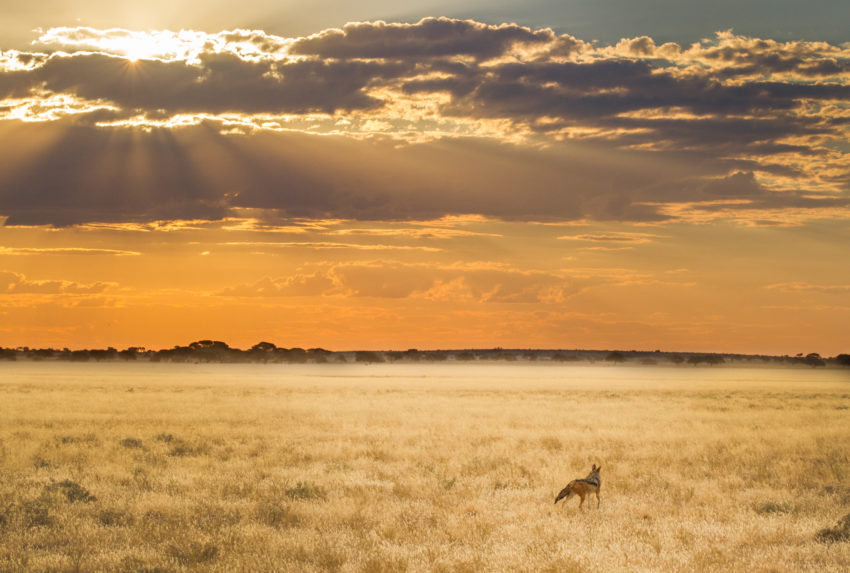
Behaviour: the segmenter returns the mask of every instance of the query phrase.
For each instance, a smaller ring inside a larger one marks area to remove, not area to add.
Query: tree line
[[[260,342],[247,349],[233,348],[223,341],[199,340],[183,346],[157,350],[151,350],[140,347],[71,350],[67,349],[17,347],[13,348],[0,348],[0,360],[61,360],[73,362],[134,361],[186,363],[317,363],[344,362],[371,363],[416,362],[533,361],[566,363],[575,362],[651,365],[667,364],[687,366],[734,364],[764,364],[818,367],[835,366],[850,367],[850,353],[828,358],[812,353],[789,356],[645,351],[504,349],[500,347],[489,349],[441,350],[332,351],[321,348],[283,348],[269,342]]]

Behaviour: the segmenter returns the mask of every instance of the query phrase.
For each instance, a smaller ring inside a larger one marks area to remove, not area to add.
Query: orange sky
[[[161,348],[212,337],[242,348],[264,339],[285,347],[390,348],[532,347],[837,354],[850,351],[850,146],[850,48],[824,42],[762,40],[727,32],[691,45],[658,42],[644,35],[604,45],[549,29],[433,18],[408,24],[362,23],[291,38],[256,30],[171,33],[73,27],[42,30],[31,46],[0,46],[0,287],[0,346]]]

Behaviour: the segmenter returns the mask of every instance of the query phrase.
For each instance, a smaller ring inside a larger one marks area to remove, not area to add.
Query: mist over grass
[[[850,380],[846,370],[815,369],[538,367],[530,364],[330,364],[322,365],[84,364],[4,363],[0,383],[0,568],[4,571],[657,571],[842,571],[850,568],[850,547],[841,528],[850,506]],[[585,476],[593,463],[602,464],[601,508],[553,505],[554,495],[571,479]]]

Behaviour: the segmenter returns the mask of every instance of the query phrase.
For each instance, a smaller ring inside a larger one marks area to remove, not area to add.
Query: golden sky
[[[299,26],[198,28],[213,21],[180,23],[178,10],[169,20],[134,25],[127,15],[110,23],[71,16],[65,25],[29,14],[29,40],[13,23],[0,57],[0,346],[166,347],[212,337],[243,348],[264,339],[285,347],[392,348],[532,347],[835,354],[850,351],[850,44],[827,40],[759,37],[726,30],[684,43],[661,30],[603,42],[571,34],[559,23],[530,25],[446,16],[335,23],[303,17]],[[292,14],[308,13],[298,2],[285,4]],[[367,9],[380,15],[387,5],[376,2]]]

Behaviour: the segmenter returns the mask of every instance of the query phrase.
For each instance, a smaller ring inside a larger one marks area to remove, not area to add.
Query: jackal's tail
[[[571,492],[572,481],[566,487],[562,489],[555,499],[554,503],[556,504],[562,499],[568,496]]]

